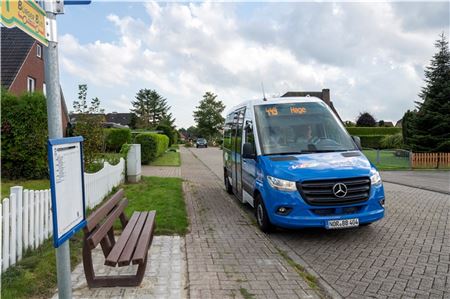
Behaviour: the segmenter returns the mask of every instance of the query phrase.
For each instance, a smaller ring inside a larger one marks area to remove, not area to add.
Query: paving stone
[[[261,233],[244,211],[239,207],[239,203],[224,191],[221,182],[208,168],[192,155],[191,150],[181,148],[181,155],[182,162],[181,173],[184,180],[183,188],[190,220],[190,232],[186,237],[189,286],[189,294],[191,298],[222,298],[231,297],[241,298],[241,287],[258,298],[277,298],[278,294],[284,298],[319,298],[318,294],[309,288],[302,278],[295,271],[278,253],[274,245],[266,235]],[[283,279],[291,284],[293,288],[280,288],[277,284],[277,278]],[[205,277],[213,277],[218,283],[213,286],[205,282]],[[200,154],[206,149],[193,150]]]
[[[99,288],[89,289],[87,285],[82,264],[77,265],[72,273],[73,298],[170,298],[185,298],[187,295],[185,289],[186,283],[185,262],[185,258],[183,254],[184,242],[183,238],[179,236],[154,236],[150,250],[146,270],[143,281],[139,287],[129,287]],[[109,267],[104,265],[104,257],[99,247],[93,251],[93,259],[94,267],[98,273],[102,273],[109,275],[135,273],[137,266],[125,267]],[[57,292],[52,298],[58,298]],[[172,271],[169,269],[177,269],[177,271]]]
[[[396,298],[433,297],[450,298],[450,195],[385,182],[386,202],[387,209],[385,218],[367,227],[345,230],[327,231],[318,229],[290,230],[279,230],[268,236],[278,247],[285,246],[286,250],[297,254],[333,288],[343,297],[365,298],[370,296]],[[443,192],[449,192],[450,172],[441,171],[427,172],[397,172],[381,173],[390,181],[417,186],[423,186]],[[206,151],[192,150],[197,156],[215,174],[216,180],[222,184],[223,169],[221,151],[217,149],[206,149]],[[367,283],[368,287],[364,291],[359,283]],[[368,286],[375,282],[377,286]],[[250,216],[252,209],[247,209]],[[348,272],[353,274],[350,278]]]

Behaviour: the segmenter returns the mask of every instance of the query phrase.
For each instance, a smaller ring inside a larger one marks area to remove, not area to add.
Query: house
[[[1,85],[13,94],[19,95],[25,92],[30,92],[39,91],[45,93],[44,53],[43,48],[44,46],[22,31],[17,28],[11,28],[1,27]],[[63,129],[65,134],[69,120],[68,112],[63,93],[61,89],[61,110]]]
[[[401,129],[402,125],[402,122],[403,118],[399,120],[396,122],[395,128],[396,127],[400,127]]]
[[[389,121],[385,121],[384,123],[384,127],[394,127],[394,126],[393,122]]]
[[[112,112],[114,113],[110,113],[106,114],[106,122],[117,124],[124,126],[132,127],[135,125],[132,123],[136,121],[136,115],[133,113],[122,113]]]
[[[300,91],[290,91],[281,96],[284,97],[305,97],[307,96],[316,97],[320,99],[326,103],[332,110],[340,120],[342,123],[342,120],[339,115],[334,106],[333,103],[330,98],[330,90],[328,89],[322,89],[322,91],[320,92]]]
[[[98,116],[102,116],[104,117],[104,121],[103,123],[104,127],[111,128],[130,128],[134,127],[133,121],[134,123],[136,120],[136,115],[133,113],[122,113],[112,112],[114,113],[103,114],[105,113],[90,114],[88,115]],[[70,116],[70,121],[73,125],[74,124],[78,121],[77,120],[81,114],[77,113],[71,113]]]

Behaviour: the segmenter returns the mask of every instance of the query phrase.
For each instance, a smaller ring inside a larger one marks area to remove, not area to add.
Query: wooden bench
[[[151,244],[155,227],[156,211],[142,212],[134,212],[128,221],[125,215],[124,210],[128,203],[128,199],[124,199],[124,192],[121,188],[105,203],[97,209],[88,217],[86,226],[84,229],[83,262],[84,270],[88,286],[92,288],[99,287],[130,286],[138,286],[142,282],[147,262],[148,250]],[[96,248],[100,243],[105,259],[105,265],[122,267],[130,265],[130,263],[138,266],[136,275],[127,275],[99,276],[95,275],[94,267],[92,257],[92,250]],[[114,235],[113,224],[119,218],[123,229],[121,234],[116,240]]]

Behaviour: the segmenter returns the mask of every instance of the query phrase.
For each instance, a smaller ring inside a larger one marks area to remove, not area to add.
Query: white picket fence
[[[44,190],[27,190],[20,186],[11,187],[10,197],[4,199],[0,205],[0,237],[1,241],[0,252],[1,259],[0,266],[2,272],[22,259],[23,253],[29,249],[36,249],[47,239],[52,235],[53,229],[52,222],[51,199],[51,193],[50,189]],[[92,174],[85,173],[85,187],[86,203],[87,207],[93,208],[103,200],[115,186],[121,185],[125,178],[125,161],[121,158],[120,162],[113,166],[106,162],[101,170]]]

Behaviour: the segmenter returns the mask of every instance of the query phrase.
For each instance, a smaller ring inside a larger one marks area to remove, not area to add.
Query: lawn
[[[142,181],[137,184],[133,184],[125,185],[125,195],[129,202],[125,212],[128,217],[135,211],[141,211],[156,210],[156,234],[161,235],[174,235],[172,234],[184,235],[187,231],[188,222],[185,204],[182,191],[182,180],[178,178],[142,177]],[[116,225],[116,228],[121,226]]]
[[[409,169],[409,157],[399,157],[395,156],[393,151],[380,151],[380,163],[376,163],[376,159],[377,155],[376,150],[363,150],[364,155],[376,166],[378,170],[402,170]]]
[[[125,189],[125,194],[129,201],[125,213],[129,216],[135,211],[157,210],[155,233],[159,235],[182,235],[187,232],[188,222],[185,204],[182,192],[182,179],[176,178],[143,177],[140,183],[121,186]],[[1,281],[1,298],[47,298],[51,296],[56,286],[56,262],[52,239],[48,239],[39,249],[27,252],[22,260],[2,274]],[[71,259],[71,265],[72,269],[82,261],[82,233],[80,232],[70,239]],[[39,186],[48,187],[48,182],[44,181],[39,185],[29,185],[29,181],[20,184],[35,187]],[[16,185],[16,182],[2,183],[2,187]],[[119,224],[114,228],[120,228]],[[88,210],[87,215],[92,211]]]
[[[1,293],[1,298],[48,298],[52,295],[57,283],[56,263],[55,252],[52,238],[46,241],[37,249],[26,253],[21,261],[17,263],[14,267],[10,267],[6,272],[2,273],[1,282],[2,286]],[[71,263],[72,270],[81,261],[82,235],[80,232],[70,239]]]
[[[168,151],[163,154],[163,155],[159,157],[154,161],[149,164],[152,166],[180,166],[180,154],[177,150],[177,152],[173,151]]]
[[[44,179],[42,180],[13,180],[15,181],[2,180],[1,185],[1,198],[4,199],[5,197],[9,197],[10,192],[10,188],[14,186],[23,186],[25,190],[26,189],[35,190],[41,190],[48,189],[50,188],[50,184],[49,180]]]

